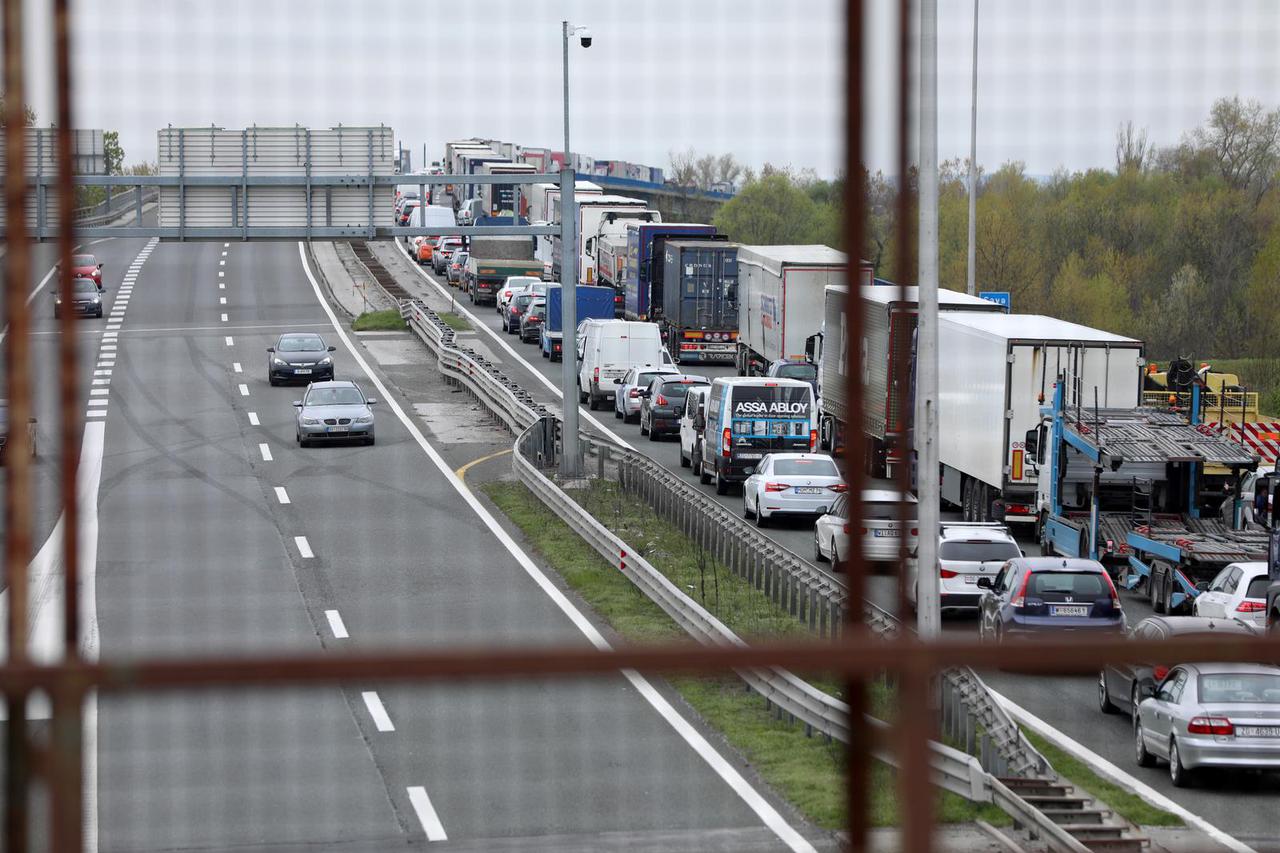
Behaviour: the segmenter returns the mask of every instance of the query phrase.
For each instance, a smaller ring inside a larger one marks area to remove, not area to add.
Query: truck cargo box
[[[807,339],[821,330],[824,313],[824,288],[846,283],[848,260],[844,253],[823,245],[793,245],[789,246],[741,246],[738,251],[739,273],[739,333],[736,363],[739,374],[762,375],[773,361],[783,358],[804,359]]]

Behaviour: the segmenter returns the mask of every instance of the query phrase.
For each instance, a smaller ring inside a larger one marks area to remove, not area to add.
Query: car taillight
[[[1157,665],[1153,667],[1152,676],[1157,683],[1161,682],[1167,676],[1169,671],[1169,667],[1164,665]]]
[[[518,313],[518,308],[514,305],[513,304],[510,308],[510,313],[514,315],[514,314]]]
[[[1265,611],[1265,603],[1261,601],[1249,600],[1244,600],[1236,607],[1236,611],[1240,613],[1256,613]]]
[[[1198,716],[1191,719],[1187,728],[1188,733],[1195,734],[1223,735],[1227,736],[1234,735],[1234,726],[1227,717]]]
[[[958,572],[939,567],[939,574],[941,578],[946,579],[954,578],[958,576]]]
[[[914,537],[919,535],[918,534],[918,528],[911,528],[910,531],[910,536]]]
[[[1011,606],[1019,608],[1025,606],[1025,591],[1032,573],[1028,572],[1024,577],[1017,594],[1010,601]]]
[[[640,393],[638,388],[632,388],[629,392],[629,397],[634,399],[639,397]]]
[[[850,535],[850,526],[847,522],[842,525],[844,535]]]
[[[597,366],[593,371],[593,379],[598,385],[600,375],[600,371]]]
[[[828,489],[834,492],[840,493],[844,493],[848,491],[848,485],[843,483],[838,483],[828,487]]]
[[[1103,575],[1107,582],[1110,589],[1111,597],[1111,605],[1113,609],[1118,610],[1121,608],[1121,603],[1115,586],[1109,572],[1104,571]]]
[[[669,403],[666,397],[658,393],[655,400],[656,404],[660,406],[665,406]]]
[[[789,488],[789,485],[784,483],[766,483],[765,488],[765,492],[782,492]]]
[[[810,431],[809,448],[811,452],[816,450],[818,441],[818,433],[815,429]]]
[[[722,436],[722,452],[725,457],[730,456],[731,450],[731,430],[728,428],[724,428]]]

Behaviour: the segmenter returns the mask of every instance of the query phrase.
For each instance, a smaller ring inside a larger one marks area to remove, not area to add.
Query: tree
[[[119,135],[117,131],[105,131],[103,135],[104,157],[108,174],[116,175],[121,173],[124,159],[124,152],[119,143]]]
[[[1142,172],[1145,168],[1147,159],[1151,149],[1148,140],[1147,132],[1145,128],[1140,131],[1135,131],[1132,120],[1121,125],[1117,132],[1116,151],[1116,167],[1117,173],[1132,171]]]
[[[815,237],[821,229],[830,227],[830,223],[822,220],[817,207],[805,192],[794,184],[786,175],[774,173],[760,179],[742,189],[736,196],[721,207],[713,221],[717,228],[734,241],[750,244],[802,244],[815,242]]]
[[[1190,136],[1191,144],[1208,155],[1220,176],[1230,187],[1248,192],[1256,205],[1274,185],[1280,165],[1280,110],[1267,111],[1256,101],[1243,102],[1237,97],[1220,99],[1213,104],[1207,126],[1196,129]]]
[[[668,178],[675,186],[684,187],[696,187],[697,175],[697,154],[690,148],[682,152],[670,151],[669,156],[670,161]]]
[[[26,104],[23,108],[24,114],[24,126],[29,127],[34,127],[37,118],[36,114],[30,105]],[[5,111],[6,95],[0,92],[0,127],[6,127],[6,115]]]

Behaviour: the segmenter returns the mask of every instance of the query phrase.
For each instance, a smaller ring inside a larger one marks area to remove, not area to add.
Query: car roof
[[[655,381],[661,381],[665,384],[674,384],[683,382],[688,383],[710,383],[710,379],[704,376],[679,373],[672,374],[664,371],[659,376],[655,377]]]
[[[1221,662],[1184,664],[1185,667],[1202,674],[1256,674],[1275,675],[1280,674],[1280,667],[1268,664]]]
[[[835,462],[830,455],[823,453],[789,452],[775,452],[767,454],[775,460],[826,460]]]
[[[904,498],[904,494],[894,490],[872,489],[862,489],[862,500],[865,502],[902,502]],[[907,503],[917,503],[916,496],[906,492],[905,497]]]
[[[1079,558],[1047,557],[1022,557],[1011,561],[1034,572],[1106,572],[1102,564],[1094,560]]]
[[[327,380],[323,381],[309,383],[308,389],[339,388],[358,388],[358,386],[353,380]]]
[[[1193,616],[1153,616],[1141,621],[1163,624],[1171,635],[1209,634],[1217,633],[1251,635],[1255,633],[1251,626],[1238,620]]]

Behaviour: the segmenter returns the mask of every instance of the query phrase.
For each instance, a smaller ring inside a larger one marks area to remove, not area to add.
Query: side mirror
[[[621,385],[623,384],[623,380],[622,378],[618,378],[614,380],[614,384],[617,385]]]
[[[976,583],[977,587],[989,590],[993,589],[993,583],[991,578],[987,577],[979,577]]]
[[[293,407],[297,408],[301,408],[302,406],[302,401],[298,400],[292,402]]]
[[[1139,683],[1138,688],[1139,701],[1157,696],[1156,686],[1152,681],[1144,679]]]
[[[274,347],[269,347],[265,350],[269,353],[275,353],[275,350],[276,351]]]
[[[752,476],[755,472],[755,468],[752,466],[748,466],[744,468],[744,473],[748,476]]]
[[[332,345],[327,347],[327,351],[330,352],[336,352],[336,346],[332,346]]]
[[[1025,444],[1026,455],[1032,458],[1038,458],[1039,427],[1037,427],[1026,431],[1024,438]]]
[[[374,405],[378,403],[378,400],[375,398],[366,398],[366,405]]]

